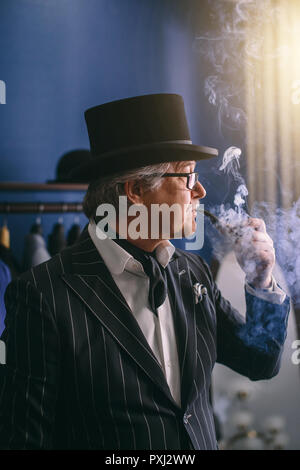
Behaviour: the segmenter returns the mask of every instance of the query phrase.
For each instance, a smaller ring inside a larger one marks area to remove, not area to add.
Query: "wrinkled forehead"
[[[171,165],[169,172],[171,172],[171,169],[175,171],[173,172],[189,172],[194,171],[194,170],[196,163],[195,161],[181,161],[179,162],[172,162]]]

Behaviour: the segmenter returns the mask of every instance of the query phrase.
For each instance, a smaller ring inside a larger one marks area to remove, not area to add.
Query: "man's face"
[[[177,218],[171,217],[170,230],[170,238],[175,238],[178,233],[181,233],[184,238],[196,232],[196,208],[200,199],[204,198],[206,194],[204,187],[198,181],[192,191],[187,188],[187,176],[162,177],[162,183],[159,187],[147,192],[143,196],[143,204],[147,207],[149,215],[151,212],[151,204],[167,204],[170,208],[174,203],[180,207],[181,217]],[[173,162],[167,173],[193,173],[195,169],[196,161],[189,161],[187,162]],[[160,226],[160,234],[161,238],[165,238],[162,232]],[[148,221],[153,225],[153,219]]]

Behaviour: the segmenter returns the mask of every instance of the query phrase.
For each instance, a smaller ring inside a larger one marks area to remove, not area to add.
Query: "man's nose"
[[[201,199],[205,197],[206,195],[206,191],[204,187],[203,187],[199,181],[198,180],[193,190],[192,191],[192,196],[193,198],[197,198]]]

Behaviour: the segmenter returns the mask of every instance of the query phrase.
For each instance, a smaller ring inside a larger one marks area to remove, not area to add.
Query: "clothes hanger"
[[[30,233],[33,233],[41,235],[43,234],[42,222],[42,218],[41,215],[44,210],[44,206],[43,204],[39,204],[38,211],[39,215],[36,216],[35,221],[31,228]]]

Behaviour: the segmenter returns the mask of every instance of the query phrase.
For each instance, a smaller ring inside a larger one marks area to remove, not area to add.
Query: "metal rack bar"
[[[0,191],[86,191],[88,187],[88,184],[66,183],[37,183],[15,182],[0,182]]]
[[[68,203],[64,202],[60,203],[56,202],[51,203],[47,202],[27,202],[23,203],[9,202],[2,202],[0,205],[0,213],[10,214],[11,213],[37,213],[41,214],[46,213],[57,213],[78,212],[76,213],[82,212],[82,203]]]

